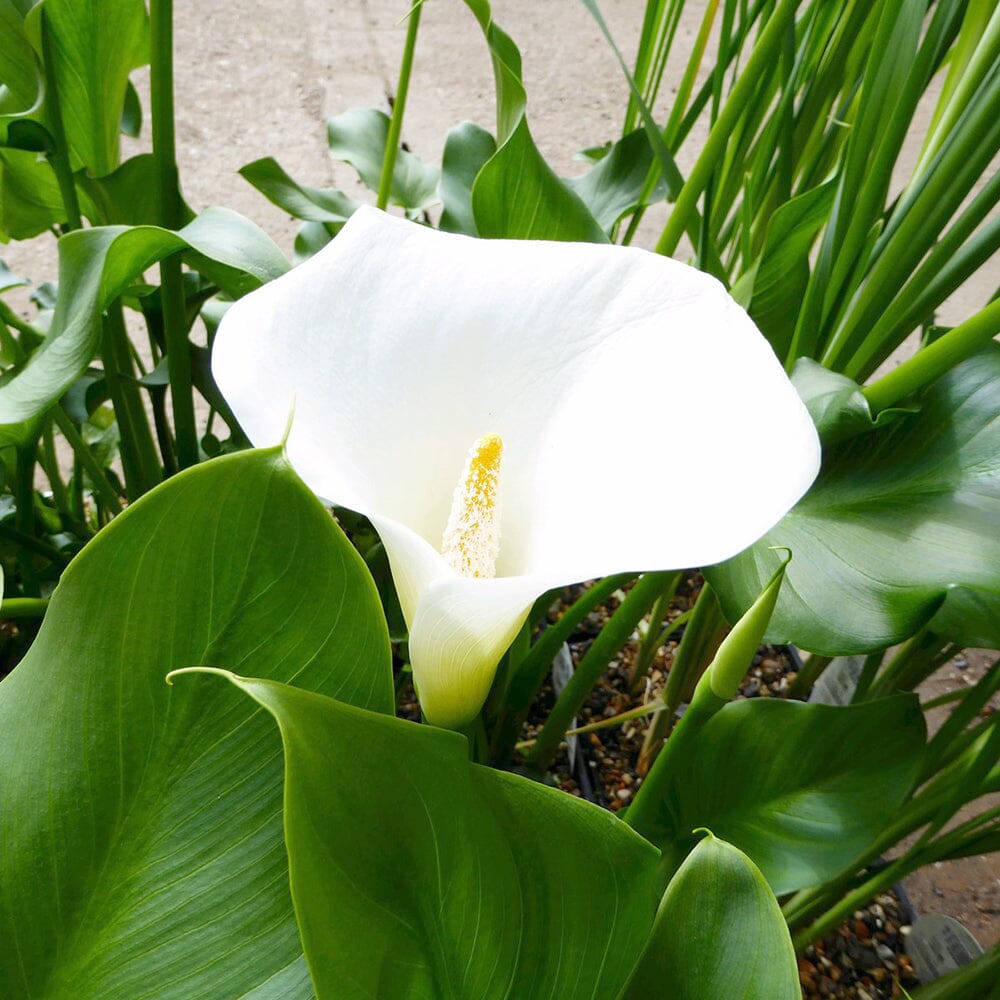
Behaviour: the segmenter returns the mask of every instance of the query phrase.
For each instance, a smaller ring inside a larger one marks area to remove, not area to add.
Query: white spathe
[[[213,351],[214,378],[252,442],[262,446],[280,442],[295,403],[286,455],[301,477],[322,498],[370,516],[386,547],[410,634],[409,651],[423,710],[435,724],[459,728],[476,716],[489,690],[497,664],[538,596],[551,587],[615,573],[708,565],[732,556],[759,538],[803,496],[819,469],[820,449],[813,423],[769,345],[717,280],[678,262],[638,249],[599,245],[476,239],[437,231],[362,207],[330,244],[310,260],[232,305],[219,328]],[[494,579],[459,576],[441,555],[442,538],[469,449],[486,434],[502,437],[500,549]]]

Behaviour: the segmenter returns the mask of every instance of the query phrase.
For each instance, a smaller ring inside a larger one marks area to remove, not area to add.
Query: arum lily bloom
[[[251,440],[260,446],[280,441],[294,404],[287,459],[320,497],[369,516],[385,544],[409,634],[409,654],[426,719],[441,726],[460,727],[475,717],[487,696],[498,663],[537,597],[552,587],[615,573],[706,565],[732,556],[763,535],[805,492],[818,470],[819,445],[812,422],[766,340],[715,279],[675,261],[637,249],[595,245],[478,239],[443,233],[363,207],[324,251],[230,307],[214,344],[213,370],[219,386]]]

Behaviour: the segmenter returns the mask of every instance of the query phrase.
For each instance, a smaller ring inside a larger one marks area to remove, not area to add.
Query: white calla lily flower
[[[680,263],[637,249],[600,245],[474,239],[440,232],[363,207],[321,253],[231,306],[219,329],[212,356],[215,379],[252,442],[268,446],[281,440],[294,405],[286,449],[290,464],[320,497],[369,516],[384,542],[409,632],[410,658],[424,714],[434,724],[460,728],[476,716],[488,693],[498,663],[538,596],[552,587],[615,573],[701,566],[729,558],[759,538],[790,509],[815,479],[821,454],[813,424],[766,340],[717,280]]]

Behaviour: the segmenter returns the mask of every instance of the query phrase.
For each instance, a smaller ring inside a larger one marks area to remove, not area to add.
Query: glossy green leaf
[[[350,164],[371,191],[378,191],[384,154],[389,128],[389,117],[383,112],[370,108],[357,108],[331,118],[327,122],[329,150],[333,158]],[[410,210],[420,210],[439,203],[437,192],[439,173],[436,167],[425,163],[412,153],[402,149],[397,152],[389,201]]]
[[[318,189],[301,185],[294,181],[273,158],[267,157],[246,164],[238,172],[271,202],[293,217],[303,220],[324,223],[343,224],[358,206],[358,202],[335,189]]]
[[[152,154],[140,154],[129,159],[107,176],[96,178],[86,173],[77,174],[77,186],[87,195],[92,207],[85,212],[93,225],[156,225],[161,217],[159,202],[159,181],[156,165]],[[194,212],[182,201],[181,212],[181,225],[186,224],[194,219]]]
[[[808,284],[810,275],[809,254],[818,234],[828,219],[835,194],[835,182],[830,181],[806,192],[781,205],[770,218],[752,278],[752,293],[749,297],[749,313],[771,344],[779,358],[784,358],[791,343],[800,306]]]
[[[454,126],[447,135],[442,158],[442,167],[439,189],[443,208],[439,228],[445,231],[462,233],[472,236],[478,236],[472,206],[472,189],[477,175],[484,165],[496,153],[496,141],[491,134],[474,123],[466,121]]]
[[[472,202],[476,228],[480,236],[492,238],[538,239],[593,242],[608,242],[605,233],[579,196],[552,171],[536,147],[525,116],[526,94],[521,78],[521,55],[514,42],[493,20],[488,0],[464,0],[483,29],[493,60],[497,110],[497,152],[481,169],[472,190]]]
[[[881,411],[874,417],[859,385],[848,377],[830,370],[809,358],[801,358],[796,361],[791,377],[793,384],[808,409],[823,442],[827,447],[844,439],[878,428],[884,428],[902,416],[916,412],[916,408],[892,408]]]
[[[667,886],[647,947],[622,1000],[649,1000],[656,997],[686,1000],[800,1000],[801,992],[796,961],[787,926],[776,900],[758,868],[743,852],[709,834],[693,849]]]
[[[732,702],[707,721],[688,746],[688,752],[672,759],[673,771],[662,799],[654,812],[647,811],[637,831],[666,850],[686,850],[697,827],[706,827],[744,852],[760,867],[775,893],[783,894],[830,879],[854,863],[884,830],[885,820],[905,799],[920,767],[925,739],[925,724],[916,698],[909,694],[845,707],[759,699]]]
[[[36,152],[8,148],[0,150],[0,233],[14,240],[28,239],[47,231],[50,227],[64,223],[67,217],[55,175],[49,163]]]
[[[175,477],[134,504],[89,544],[66,571],[50,603],[41,632],[26,658],[0,685],[0,933],[0,979],[5,996],[84,1000],[215,997],[311,997],[288,888],[282,832],[282,754],[272,722],[232,688],[202,678],[169,688],[163,678],[170,669],[202,663],[252,670],[378,711],[393,710],[388,639],[374,587],[356,553],[317,499],[302,485],[279,453],[273,449],[219,459]]]
[[[118,166],[121,123],[129,72],[148,61],[149,29],[144,0],[45,0],[31,9],[26,20],[28,30],[39,46],[42,15],[50,38],[52,83],[58,91],[59,106],[73,169],[86,168],[97,177],[111,173]]]
[[[614,144],[589,172],[578,177],[564,179],[583,201],[605,231],[610,235],[611,229],[623,216],[641,205],[662,200],[667,194],[666,184],[662,179],[657,183],[648,199],[643,201],[642,195],[648,174],[656,159],[644,129],[637,129]]]
[[[730,621],[741,615],[776,568],[778,557],[768,546],[787,546],[794,553],[768,634],[768,641],[788,642],[828,655],[855,654],[885,648],[909,636],[931,620],[957,587],[1000,592],[1000,396],[1000,348],[999,344],[961,363],[918,397],[920,412],[896,420],[891,426],[827,449],[821,474],[807,496],[756,544],[726,563],[705,570]],[[953,618],[944,638],[963,639],[960,623]]]
[[[6,89],[0,96],[0,145],[7,144],[7,127],[10,122],[22,116],[37,113],[42,99],[42,78],[39,64],[24,27],[23,16],[11,0],[0,0],[0,84]]]
[[[615,998],[637,959],[656,910],[658,852],[607,811],[526,779],[469,763],[465,739],[457,734],[366,712],[283,684],[227,676],[277,718],[286,753],[285,829],[293,894],[305,953],[320,998],[523,998],[562,1000]]]
[[[223,209],[208,209],[177,233],[148,225],[134,228],[115,226],[94,228],[69,233],[59,241],[60,265],[59,296],[49,336],[24,369],[0,390],[0,441],[14,443],[31,434],[31,425],[81,374],[94,355],[99,342],[101,312],[154,262],[172,253],[186,250],[193,265],[236,297],[287,271],[288,263],[271,240],[257,226],[237,214]]]

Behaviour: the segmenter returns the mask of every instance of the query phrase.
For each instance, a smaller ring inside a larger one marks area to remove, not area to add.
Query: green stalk
[[[862,390],[874,415],[906,398],[937,379],[963,360],[989,345],[1000,331],[1000,300],[992,302],[978,313],[922,349],[913,357]]]
[[[60,515],[63,525],[82,538],[89,538],[92,534],[86,526],[74,513],[70,497],[59,470],[58,458],[55,448],[52,419],[47,417],[43,431],[40,463],[49,481],[55,506]]]
[[[377,196],[377,208],[384,210],[388,205],[391,193],[395,164],[398,152],[419,24],[422,10],[423,0],[418,0],[409,13],[407,30],[394,103],[387,136]]]
[[[89,476],[95,493],[110,510],[116,513],[121,510],[121,500],[117,491],[112,485],[105,472],[80,434],[72,420],[60,406],[56,406],[52,411],[54,421],[73,451],[76,459]]]
[[[26,443],[17,447],[14,490],[16,504],[15,519],[15,529],[25,538],[35,538],[34,476],[38,447],[38,438],[33,438]],[[22,579],[22,586],[29,596],[40,597],[40,591],[37,578],[30,559],[23,559],[19,561]]]
[[[587,615],[616,591],[634,579],[634,574],[620,574],[601,580],[582,594],[557,622],[547,627],[537,641],[517,664],[512,665],[503,712],[494,731],[493,740],[493,760],[507,761],[514,749],[518,735],[534,699],[559,650]]]
[[[700,155],[680,192],[673,210],[656,246],[656,252],[669,256],[675,251],[696,209],[698,199],[705,189],[717,164],[723,157],[732,132],[764,77],[777,52],[783,44],[788,24],[793,18],[801,0],[779,0],[774,11],[753,47],[750,58],[730,94],[708,137]]]
[[[650,572],[640,578],[590,647],[559,697],[539,736],[530,761],[540,772],[548,769],[557,752],[559,745],[590,692],[613,657],[624,645],[640,620],[646,614],[672,574],[668,572]]]
[[[722,638],[726,624],[713,590],[706,581],[695,603],[683,637],[673,659],[662,697],[666,710],[654,716],[647,730],[639,758],[639,772],[645,773],[659,754],[669,733],[679,706],[693,692],[698,681],[714,655]]]
[[[629,677],[630,687],[633,691],[642,686],[657,651],[667,636],[679,626],[675,624],[669,625],[669,631],[665,631],[661,628],[682,577],[682,572],[676,572],[670,577],[664,590],[657,598],[650,613],[649,627],[640,642],[640,646]]]
[[[46,89],[45,103],[47,110],[46,123],[53,137],[55,148],[45,154],[54,171],[67,217],[67,229],[82,229],[80,208],[71,167],[59,100],[59,90],[52,64],[51,43],[44,7],[41,12],[41,38],[42,58]]]
[[[69,557],[50,544],[25,533],[4,523],[0,523],[0,538],[4,539],[29,551],[34,552],[54,562],[64,565],[69,562]]]
[[[802,699],[806,698],[825,669],[832,662],[833,657],[812,653],[806,659],[788,688],[788,698],[793,699]]]
[[[161,481],[162,477],[158,456],[132,363],[127,332],[120,300],[109,306],[105,319],[102,352],[108,389],[112,399],[121,434],[121,450],[129,499],[133,501]]]
[[[4,600],[0,604],[0,620],[8,621],[13,620],[39,618],[43,617],[49,603],[47,598],[12,598]]]
[[[180,227],[182,216],[174,128],[172,0],[150,0],[150,24],[151,28],[150,73],[153,157],[158,180],[160,221],[165,228],[175,230]],[[180,255],[174,254],[160,262],[161,295],[164,329],[179,466],[184,468],[197,464],[199,459],[187,324]]]

